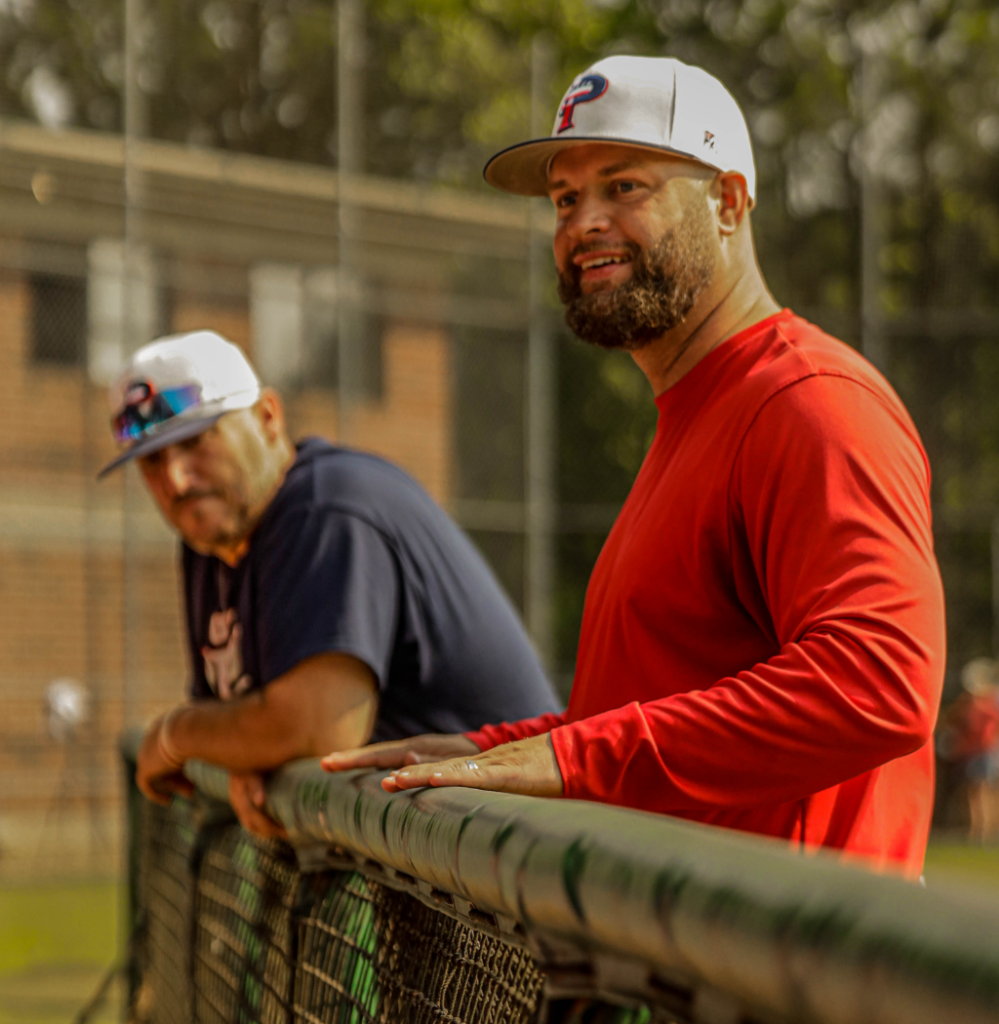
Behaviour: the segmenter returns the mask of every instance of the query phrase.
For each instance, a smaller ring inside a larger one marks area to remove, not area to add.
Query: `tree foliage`
[[[987,0],[468,0],[368,0],[364,85],[365,166],[369,173],[480,188],[484,158],[530,132],[531,42],[542,32],[553,57],[546,107],[553,113],[565,84],[591,61],[611,53],[669,54],[710,69],[730,87],[747,115],[756,148],[760,196],[754,218],[759,258],[776,296],[856,345],[862,342],[861,302],[865,286],[874,294],[881,322],[873,325],[887,340],[886,370],[914,414],[931,456],[943,568],[952,594],[951,642],[955,662],[988,649],[988,595],[977,561],[999,501],[999,369],[995,295],[999,256],[999,11]],[[147,103],[149,132],[155,137],[319,163],[336,160],[336,27],[332,3],[309,0],[146,0],[140,31],[140,86]],[[3,0],[0,4],[0,112],[114,131],[121,122],[123,0]],[[561,346],[559,491],[566,500],[619,502],[640,462],[653,422],[647,395],[618,356]],[[594,544],[565,542],[573,578],[582,581]],[[876,241],[862,261],[862,193],[867,196],[866,225]],[[576,609],[582,582],[562,603]],[[576,611],[563,616],[570,637]]]

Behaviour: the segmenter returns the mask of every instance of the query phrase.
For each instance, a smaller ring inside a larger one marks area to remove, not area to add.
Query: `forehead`
[[[548,191],[613,175],[628,170],[652,171],[660,175],[700,177],[710,177],[713,173],[709,168],[694,161],[665,152],[628,145],[598,142],[575,145],[561,150],[551,159],[547,171]]]

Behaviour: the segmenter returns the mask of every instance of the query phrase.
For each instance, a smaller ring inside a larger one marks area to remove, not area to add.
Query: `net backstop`
[[[451,788],[388,796],[379,786],[381,773],[324,774],[315,762],[296,762],[275,775],[268,788],[270,810],[289,830],[291,844],[257,840],[238,827],[228,806],[226,773],[204,765],[189,765],[197,796],[162,808],[143,800],[131,779],[138,736],[130,735],[123,744],[130,794],[130,1020],[138,1024],[406,1024],[410,1022],[634,1024],[890,1024],[999,1022],[999,902],[931,890],[844,866],[824,856],[796,856],[781,845],[639,812],[570,801],[548,801]]]

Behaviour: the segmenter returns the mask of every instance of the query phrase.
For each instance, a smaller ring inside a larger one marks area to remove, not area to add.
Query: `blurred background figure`
[[[85,687],[71,679],[59,679],[52,682],[46,690],[47,717],[49,734],[54,741],[64,744],[77,738],[80,730],[88,721],[90,712],[90,697]]]
[[[958,768],[967,800],[969,840],[980,842],[995,838],[999,832],[999,720],[999,664],[994,658],[975,658],[964,666],[960,676],[962,691],[942,718],[938,732],[938,752],[941,758]]]

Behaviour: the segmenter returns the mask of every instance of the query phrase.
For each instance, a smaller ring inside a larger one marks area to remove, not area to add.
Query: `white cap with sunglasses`
[[[225,413],[253,406],[261,395],[261,383],[243,352],[215,332],[203,330],[158,339],[137,350],[123,367],[109,389],[113,433],[124,450],[98,473],[99,479],[130,459],[147,455],[167,446],[193,437],[210,427]]]
[[[612,56],[595,63],[575,79],[562,99],[550,137],[524,142],[497,153],[483,170],[487,182],[504,191],[526,196],[546,196],[549,163],[560,150],[587,142],[622,144],[684,157],[720,171],[733,171],[743,174],[751,200],[755,200],[756,175],[750,135],[740,107],[722,83],[702,69],[671,58]]]

